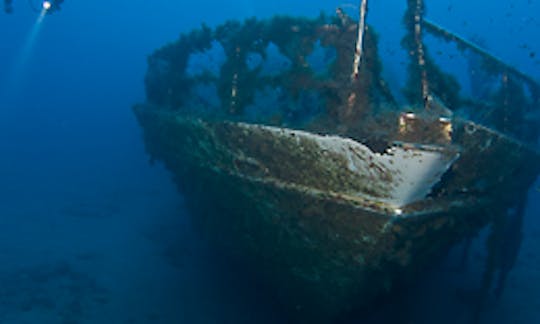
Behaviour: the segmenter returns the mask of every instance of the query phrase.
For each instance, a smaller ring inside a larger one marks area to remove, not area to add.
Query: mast
[[[420,71],[421,85],[421,93],[425,109],[429,108],[428,102],[430,89],[429,88],[428,80],[427,75],[425,53],[423,41],[422,36],[422,28],[424,9],[424,5],[423,0],[416,0],[416,5],[414,9],[414,37],[416,48],[416,53],[417,63]]]
[[[361,0],[359,11],[359,15],[358,30],[356,45],[354,58],[353,65],[353,70],[351,76],[352,80],[358,79],[359,73],[359,69],[360,63],[362,59],[363,51],[364,35],[366,28],[367,3],[367,0]]]

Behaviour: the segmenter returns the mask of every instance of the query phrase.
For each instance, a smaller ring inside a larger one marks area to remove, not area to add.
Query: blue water
[[[286,321],[255,283],[237,274],[215,257],[191,229],[187,213],[168,173],[159,165],[150,165],[131,108],[133,104],[144,101],[144,77],[147,55],[157,48],[177,38],[178,34],[205,23],[214,25],[231,18],[268,17],[276,13],[316,16],[321,10],[330,13],[343,2],[337,1],[202,1],[188,2],[165,0],[65,1],[62,10],[37,22],[39,14],[31,10],[26,1],[14,0],[14,14],[0,14],[0,323],[278,323]],[[465,36],[481,35],[492,52],[540,80],[540,1],[427,0],[429,18]],[[481,323],[540,323],[540,225],[540,192],[534,188],[530,191],[521,253],[507,283],[507,289],[501,299],[489,301]],[[465,321],[469,310],[462,298],[456,297],[455,290],[478,285],[485,257],[482,239],[473,244],[472,260],[465,272],[453,271],[452,258],[427,273],[401,303],[408,308],[415,323],[456,323]],[[385,59],[385,73],[399,84],[403,57],[399,54],[400,22],[405,0],[373,1],[369,19],[381,33],[381,52]],[[459,63],[444,57],[449,67]],[[365,323],[367,318],[358,318],[356,323]]]

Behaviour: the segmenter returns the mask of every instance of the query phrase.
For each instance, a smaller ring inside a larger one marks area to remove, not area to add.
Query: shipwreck
[[[155,51],[149,58],[145,81],[147,100],[133,108],[142,129],[148,153],[170,170],[189,207],[194,221],[207,240],[245,261],[274,287],[276,296],[299,317],[327,321],[367,303],[392,289],[394,283],[408,279],[455,243],[472,236],[491,223],[494,238],[504,230],[511,210],[513,219],[522,217],[526,194],[540,170],[540,155],[537,147],[540,125],[526,116],[540,110],[540,87],[536,81],[473,43],[424,18],[423,0],[408,0],[403,23],[406,32],[401,44],[409,59],[406,82],[401,89],[405,103],[395,98],[395,91],[384,81],[375,30],[367,24],[367,0],[362,0],[357,20],[338,9],[334,15],[311,18],[279,16],[264,20],[229,21],[214,28],[204,26]],[[423,38],[426,33],[450,43],[464,54],[481,60],[484,72],[497,82],[491,91],[479,98],[464,96],[457,79],[435,63]],[[487,292],[498,263],[494,243],[482,288]]]

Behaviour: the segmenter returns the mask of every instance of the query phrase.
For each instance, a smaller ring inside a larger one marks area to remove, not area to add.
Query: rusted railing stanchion
[[[353,64],[353,71],[351,77],[352,80],[358,79],[360,62],[361,62],[363,53],[364,34],[366,29],[367,2],[367,0],[361,0],[359,15],[358,30],[357,40],[356,43],[354,59]]]

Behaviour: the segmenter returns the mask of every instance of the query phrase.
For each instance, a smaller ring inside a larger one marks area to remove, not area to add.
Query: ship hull
[[[483,198],[462,195],[448,199],[443,197],[425,199],[398,209],[386,199],[369,199],[370,195],[352,195],[345,181],[343,191],[333,188],[334,183],[301,178],[308,174],[318,179],[326,166],[328,170],[336,169],[336,165],[309,164],[306,160],[292,160],[299,157],[288,153],[292,145],[299,145],[303,156],[309,155],[319,148],[302,137],[302,133],[283,135],[283,131],[269,131],[268,127],[221,121],[206,121],[138,106],[135,111],[143,130],[147,149],[152,157],[161,160],[171,172],[189,207],[194,223],[206,239],[221,250],[241,260],[270,285],[278,301],[300,317],[324,321],[367,304],[375,298],[391,290],[396,282],[409,279],[420,269],[431,263],[454,243],[475,233],[493,218],[495,208],[504,208],[487,196]],[[297,172],[309,172],[302,175],[284,174],[289,163],[295,164]],[[459,178],[448,182],[449,187],[458,186]],[[346,176],[336,171],[333,175],[338,180]],[[369,194],[376,197],[377,192],[373,187]],[[282,167],[273,166],[271,159]],[[268,139],[257,138],[258,133]]]

